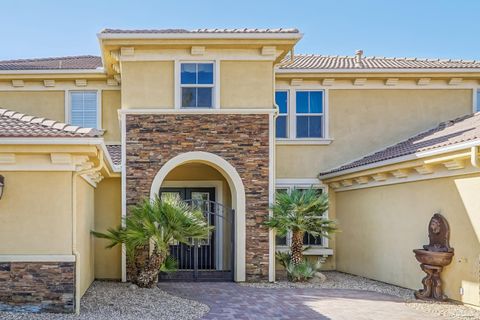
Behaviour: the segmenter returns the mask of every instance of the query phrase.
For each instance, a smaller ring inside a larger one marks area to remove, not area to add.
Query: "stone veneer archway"
[[[240,176],[233,166],[224,159],[212,153],[195,151],[181,154],[167,161],[157,173],[152,183],[150,191],[150,198],[153,199],[158,193],[166,176],[175,168],[181,165],[193,162],[200,162],[211,166],[218,170],[224,176],[228,183],[232,194],[232,207],[235,211],[235,272],[234,277],[235,281],[245,281],[245,191],[244,186]]]
[[[272,270],[270,232],[264,223],[269,214],[269,210],[273,152],[271,142],[271,114],[228,114],[214,113],[208,114],[186,113],[164,114],[160,113],[146,114],[124,114],[125,136],[125,171],[124,182],[125,208],[151,196],[153,187],[157,193],[166,173],[185,161],[202,162],[215,168],[227,179],[235,200],[234,207],[244,217],[243,228],[241,221],[238,233],[244,240],[237,238],[237,244],[241,249],[236,256],[239,267],[236,281],[262,281],[269,280],[269,276],[273,277]],[[244,195],[244,209],[239,208],[240,193]],[[240,192],[242,184],[245,192]]]

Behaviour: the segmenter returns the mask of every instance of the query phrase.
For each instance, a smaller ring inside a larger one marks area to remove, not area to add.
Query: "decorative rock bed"
[[[113,319],[117,320],[130,319],[154,320],[163,319],[197,319],[201,317],[209,311],[209,307],[196,301],[189,300],[171,295],[158,288],[151,289],[131,288],[128,283],[109,282],[101,281],[95,281],[89,289],[82,299],[81,308],[81,314],[78,316],[71,314],[55,314],[47,313],[37,314],[0,312],[0,319],[5,320],[21,320],[26,319],[51,320],[64,319],[81,320],[85,319],[92,320],[101,320]]]
[[[317,282],[295,283],[283,281],[272,283],[246,283],[242,285],[266,288],[314,288],[337,289],[348,289],[372,291],[391,295],[399,297],[405,300],[406,305],[412,308],[437,315],[449,319],[480,319],[480,310],[476,309],[472,307],[466,306],[454,301],[444,302],[428,302],[415,299],[413,290],[408,289],[365,278],[358,276],[332,271],[321,272],[326,276],[326,280],[322,282]]]

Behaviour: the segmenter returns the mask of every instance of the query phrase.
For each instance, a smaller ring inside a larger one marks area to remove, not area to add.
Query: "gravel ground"
[[[138,319],[144,320],[175,319],[198,319],[209,311],[208,306],[195,301],[189,300],[171,295],[158,288],[150,289],[130,289],[129,284],[114,282],[95,281],[82,298],[80,315],[50,314],[46,313],[42,314],[10,313],[0,312],[0,319],[5,320],[22,320],[26,319],[39,320],[52,320],[63,319],[81,320],[85,319],[92,320],[104,320],[113,319],[117,320]]]
[[[437,315],[449,319],[480,319],[480,310],[475,308],[464,305],[454,301],[441,303],[442,302],[426,302],[415,299],[412,290],[357,276],[333,271],[321,272],[328,278],[322,283],[295,283],[284,281],[273,283],[246,283],[242,285],[266,288],[320,288],[343,289],[351,289],[372,291],[396,296],[404,299],[407,306],[419,310]]]

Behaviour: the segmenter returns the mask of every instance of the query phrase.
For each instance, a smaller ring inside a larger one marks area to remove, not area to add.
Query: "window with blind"
[[[70,124],[82,127],[91,128],[98,128],[98,102],[97,91],[71,91],[70,94],[70,111],[69,120]]]

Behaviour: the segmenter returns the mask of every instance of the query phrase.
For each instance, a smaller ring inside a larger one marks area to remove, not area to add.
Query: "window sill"
[[[311,256],[333,256],[333,249],[321,247],[319,246],[310,246],[308,249],[303,252],[304,255]],[[287,246],[278,246],[277,245],[276,250],[282,252],[287,252],[291,249]]]
[[[334,139],[285,139],[277,138],[276,141],[276,145],[328,145],[332,143]]]

